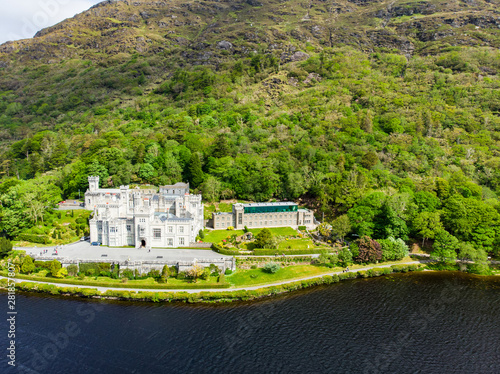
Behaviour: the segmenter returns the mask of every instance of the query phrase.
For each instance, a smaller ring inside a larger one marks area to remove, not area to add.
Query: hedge
[[[22,233],[17,236],[17,239],[23,241],[27,241],[33,243],[47,244],[51,243],[51,242],[50,238],[46,235],[38,235],[34,234]]]
[[[320,254],[326,252],[328,252],[328,249],[324,248],[326,249],[304,249],[298,250],[288,249],[282,250],[284,249],[256,249],[253,251],[253,255],[280,255],[284,254],[287,255],[310,254]]]
[[[132,285],[128,283],[113,283],[92,281],[92,282],[76,279],[67,280],[69,279],[47,278],[42,279],[31,277],[26,275],[16,274],[15,278],[20,279],[30,280],[38,282],[47,282],[72,285],[84,285],[92,287],[122,288],[137,288],[160,289],[192,289],[215,288],[229,288],[231,284],[211,284],[209,285],[203,284],[169,285],[167,284],[169,283],[152,285]],[[0,275],[7,276],[7,272],[1,271]],[[43,285],[48,283],[39,283]]]
[[[230,250],[222,248],[214,243],[212,246],[212,250],[218,253],[234,256],[234,255],[261,256],[272,255],[272,256],[285,254],[286,255],[312,254],[319,254],[330,251],[326,248],[322,249],[302,249],[298,250],[288,249],[255,249],[251,254],[243,253],[237,250]]]
[[[100,262],[98,263],[80,263],[79,266],[79,271],[86,274],[87,275],[98,275],[102,272],[110,272],[111,270],[111,263]]]
[[[211,249],[216,252],[219,253],[226,255],[232,255],[230,256],[236,255],[240,255],[241,253],[237,250],[228,250],[221,247],[213,243]]]
[[[96,297],[126,300],[136,300],[158,302],[171,302],[175,301],[180,302],[194,303],[201,302],[221,302],[244,301],[271,296],[315,286],[336,283],[342,280],[348,279],[373,277],[394,272],[398,272],[417,271],[422,270],[424,266],[416,265],[396,265],[386,268],[376,268],[365,271],[350,272],[325,276],[307,280],[303,280],[276,286],[265,287],[255,290],[250,290],[211,292],[201,292],[196,294],[192,294],[185,292],[161,292],[149,291],[109,290],[104,293],[100,293],[97,289],[85,289],[66,287],[57,287],[52,285],[33,283],[17,283],[16,288],[26,291],[37,292],[49,292],[52,294],[66,294],[84,297]],[[7,279],[0,279],[0,286],[5,288],[7,284]]]

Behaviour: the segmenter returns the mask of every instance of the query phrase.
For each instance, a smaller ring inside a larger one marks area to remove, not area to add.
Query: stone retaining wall
[[[236,263],[234,257],[224,257],[212,259],[195,259],[191,261],[113,261],[104,259],[100,260],[90,260],[70,259],[63,257],[59,257],[55,256],[49,259],[42,257],[34,256],[35,261],[51,261],[55,259],[61,262],[62,266],[66,267],[72,264],[78,265],[85,263],[95,263],[102,262],[118,264],[120,265],[120,269],[130,269],[134,271],[137,270],[141,274],[146,274],[152,270],[157,270],[161,271],[165,265],[178,267],[177,268],[179,272],[188,270],[194,265],[196,264],[202,267],[209,267],[212,263],[224,272],[227,269],[236,270]]]

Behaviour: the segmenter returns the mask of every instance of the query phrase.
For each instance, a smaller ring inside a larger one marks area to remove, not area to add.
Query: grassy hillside
[[[382,238],[393,236],[404,238],[433,239],[441,226],[462,241],[470,241],[492,252],[499,232],[500,155],[499,24],[498,1],[451,2],[439,1],[327,1],[165,2],[147,0],[106,2],[37,34],[36,38],[0,45],[0,171],[5,182],[1,189],[2,219],[14,228],[16,219],[34,224],[11,197],[24,198],[27,182],[54,189],[55,199],[74,197],[87,189],[87,175],[100,175],[102,187],[133,183],[167,184],[187,180],[210,201],[231,198],[262,201],[273,199],[302,200],[330,219],[348,213],[352,233]]]

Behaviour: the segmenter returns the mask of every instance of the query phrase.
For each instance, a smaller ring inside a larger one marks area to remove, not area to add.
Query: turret
[[[89,190],[90,192],[94,192],[98,190],[99,188],[99,176],[89,176],[88,178],[89,186]]]

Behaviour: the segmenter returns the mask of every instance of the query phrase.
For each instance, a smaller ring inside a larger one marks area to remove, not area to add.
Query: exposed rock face
[[[408,57],[418,53],[433,53],[444,43],[451,45],[487,45],[500,49],[500,41],[496,35],[500,26],[500,0],[466,0],[459,2],[432,2],[420,0],[397,0],[389,2],[378,0],[354,0],[329,2],[322,0],[312,0],[308,3],[297,3],[283,0],[106,0],[79,14],[58,24],[39,31],[34,38],[0,45],[0,62],[15,59],[21,62],[33,60],[44,62],[73,58],[100,60],[119,54],[154,54],[178,48],[176,53],[190,59],[187,63],[217,63],[228,56],[224,51],[246,56],[256,51],[278,54],[283,62],[308,59],[307,53],[295,51],[311,46],[317,51],[327,47],[348,45],[368,51],[380,48],[395,50]],[[291,45],[297,49],[291,50],[285,45]],[[471,28],[480,32],[472,33]]]
[[[290,58],[290,60],[296,62],[294,61],[299,61],[306,60],[310,57],[307,53],[299,51],[296,51]]]
[[[227,41],[221,41],[217,43],[217,47],[220,49],[227,50],[231,50],[233,47],[232,43],[231,43]]]

